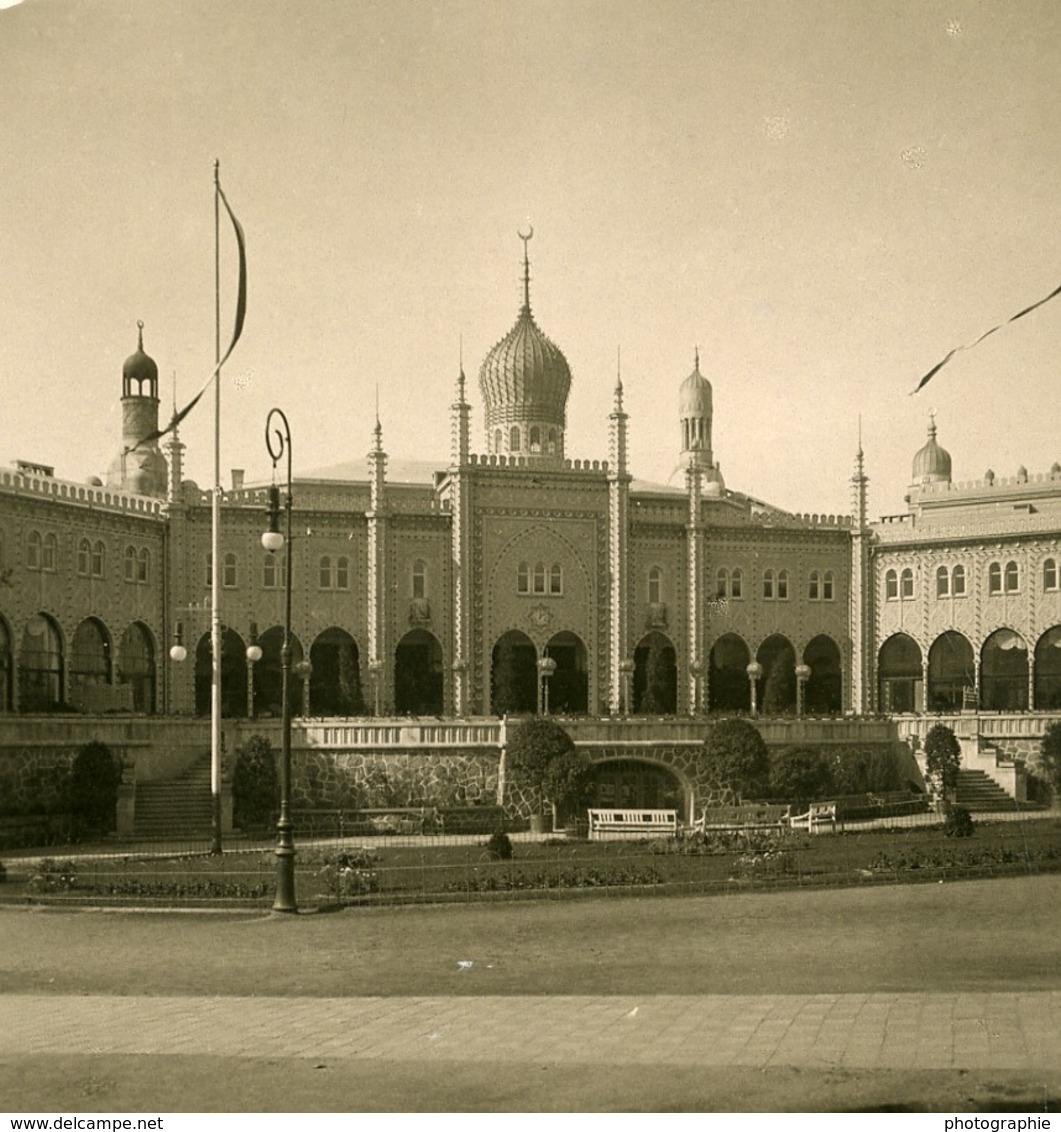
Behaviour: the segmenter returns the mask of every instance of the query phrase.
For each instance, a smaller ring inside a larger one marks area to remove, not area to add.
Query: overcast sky
[[[678,460],[677,390],[699,344],[702,370],[715,387],[714,447],[728,485],[794,511],[846,512],[860,414],[874,514],[897,512],[933,406],[958,479],[1046,470],[1060,455],[1057,388],[1061,298],[957,357],[915,398],[908,394],[933,363],[1061,284],[1057,176],[1061,163],[1061,4],[938,2],[447,2],[273,0],[26,0],[0,11],[0,375],[0,462],[34,458],[72,480],[103,473],[120,446],[120,368],[145,320],[145,347],[159,363],[167,415],[174,372],[182,404],[208,377],[214,358],[213,159],[248,239],[249,303],[245,334],[223,376],[222,466],[265,476],[264,419],[275,403],[291,418],[296,471],[362,459],[370,445],[377,383],[385,447],[394,458],[445,460],[461,340],[473,407],[473,448],[484,449],[477,368],[518,315],[522,251],[516,229],[531,222],[532,304],[540,327],[561,347],[573,370],[566,451],[575,458],[603,458],[619,348],[636,476],[666,482]],[[206,399],[186,421],[187,473],[205,486],[212,480],[212,412]],[[231,326],[236,252],[227,231],[222,242],[224,334]]]

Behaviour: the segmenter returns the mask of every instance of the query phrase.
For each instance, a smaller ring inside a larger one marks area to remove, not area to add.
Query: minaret
[[[609,705],[613,714],[629,713],[631,709],[629,680],[632,664],[626,664],[629,644],[628,617],[628,565],[629,497],[630,478],[627,462],[627,430],[628,416],[623,409],[623,390],[620,367],[617,361],[617,374],[612,411],[609,417],[609,454],[608,477],[609,511],[609,659],[608,667]]]
[[[176,422],[177,415],[176,396],[176,377],[174,373],[174,406],[173,417],[174,421],[166,447],[168,458],[168,476],[167,501],[171,506],[181,502],[181,493],[183,477],[183,453],[186,447],[180,440],[178,424]]]
[[[123,364],[122,420],[122,450],[107,471],[107,485],[137,494],[165,498],[167,491],[167,467],[156,440],[144,440],[158,432],[158,371],[156,362],[143,351],[143,321],[138,321],[138,348]]]
[[[470,410],[465,394],[465,376],[461,359],[457,388],[457,398],[451,407],[452,436],[451,441],[451,553],[453,565],[453,654],[452,712],[459,718],[467,714],[469,693],[468,682],[471,602],[470,597],[470,502],[471,484],[468,473],[469,461],[469,432]]]
[[[860,421],[859,426],[859,440],[852,480],[852,532],[849,589],[849,620],[851,636],[851,654],[849,662],[850,682],[850,708],[860,715],[873,710],[875,695],[873,675],[874,659],[872,655],[874,604],[875,597],[871,574],[870,545],[871,533],[868,522],[868,478],[865,474]]]
[[[382,430],[379,418],[377,390],[377,408],[374,432],[374,445],[367,458],[370,484],[370,507],[367,513],[368,537],[367,603],[368,665],[373,684],[374,714],[381,715],[386,698],[384,690],[386,645],[386,596],[387,592],[386,557],[387,518],[384,498],[386,455],[382,446]]]

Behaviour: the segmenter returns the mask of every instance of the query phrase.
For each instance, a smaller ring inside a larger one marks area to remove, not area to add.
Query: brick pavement
[[[1061,991],[1005,993],[1001,992],[729,995],[393,997],[156,997],[13,994],[0,997],[0,1054],[209,1054],[239,1058],[286,1057],[349,1060],[653,1065],[762,1068],[941,1069],[1052,1071],[1061,1063]]]

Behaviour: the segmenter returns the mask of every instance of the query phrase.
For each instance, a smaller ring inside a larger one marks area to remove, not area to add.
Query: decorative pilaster
[[[471,597],[469,572],[471,563],[469,498],[471,485],[468,479],[470,422],[470,408],[465,396],[465,376],[461,365],[456,400],[451,407],[452,436],[451,441],[451,554],[453,566],[453,608],[452,711],[459,718],[465,716],[469,710],[468,699]]]
[[[700,682],[703,671],[702,649],[703,645],[703,566],[702,471],[697,461],[691,459],[686,468],[686,489],[688,504],[688,521],[686,527],[687,563],[687,709],[692,715],[700,712]]]
[[[849,708],[859,714],[870,712],[874,707],[874,682],[875,660],[873,653],[874,643],[872,630],[875,593],[871,573],[870,541],[871,535],[868,523],[867,500],[868,477],[864,474],[864,458],[860,441],[856,457],[854,474],[852,478],[852,531],[849,588],[849,621],[851,637],[851,646],[849,666]]]
[[[609,506],[608,548],[609,564],[609,595],[608,705],[612,714],[629,713],[631,705],[625,701],[629,696],[628,680],[624,679],[624,664],[629,646],[628,573],[629,493],[630,478],[627,468],[627,428],[628,416],[623,409],[623,390],[621,378],[617,376],[612,413],[609,417],[609,459],[608,482]]]
[[[385,660],[387,654],[385,605],[387,589],[386,566],[386,548],[387,518],[384,498],[386,455],[382,447],[382,431],[377,412],[374,447],[367,456],[370,484],[370,508],[367,514],[368,537],[367,602],[368,664],[374,685],[374,709],[378,715],[383,709],[384,696],[381,685],[386,671]]]

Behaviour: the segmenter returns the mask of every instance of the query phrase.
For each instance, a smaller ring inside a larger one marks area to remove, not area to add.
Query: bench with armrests
[[[837,820],[837,806],[835,802],[809,803],[807,813],[789,816],[789,826],[793,829],[805,829],[811,833],[827,826],[835,831]]]
[[[637,809],[589,809],[589,840],[676,836],[679,827],[677,810]]]

